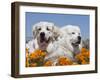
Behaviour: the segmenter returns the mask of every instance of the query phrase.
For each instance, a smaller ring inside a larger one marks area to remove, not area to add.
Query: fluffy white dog
[[[50,22],[40,21],[42,22],[39,22],[34,25],[33,26],[33,31],[32,29],[33,35],[33,40],[29,41],[27,45],[26,43],[26,46],[29,50],[30,53],[34,51],[35,49],[39,49],[45,51],[46,51],[49,44],[52,44],[53,41],[57,40],[57,38],[59,35],[59,30],[55,25],[54,23]]]
[[[68,46],[70,51],[72,51],[75,54],[79,53],[82,47],[82,36],[81,36],[81,32],[79,26],[75,26],[75,25],[68,25],[62,28],[63,34],[66,40],[67,38]],[[65,35],[64,35],[65,34]]]
[[[75,60],[74,56],[79,53],[80,53],[81,48],[82,46],[82,42],[80,28],[77,26],[72,25],[68,25],[61,28],[61,33],[58,41],[54,42],[53,45],[49,45],[48,50],[47,48],[48,52],[48,56],[46,57],[47,61],[49,59],[54,61],[54,66],[57,62],[57,60],[60,56],[64,56],[72,60],[72,61],[76,61]]]

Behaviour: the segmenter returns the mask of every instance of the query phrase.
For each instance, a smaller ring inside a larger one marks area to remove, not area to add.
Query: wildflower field
[[[26,49],[26,67],[32,67],[45,66],[52,66],[53,62],[51,60],[45,61],[44,59],[46,55],[46,52],[44,52],[40,50],[36,50],[31,53],[28,52],[28,49]],[[60,66],[71,65],[76,65],[89,64],[90,60],[89,62],[90,57],[90,53],[88,49],[84,48],[82,48],[81,52],[79,54],[75,55],[75,62],[72,61],[66,57],[61,56],[58,58],[58,62],[56,66]]]

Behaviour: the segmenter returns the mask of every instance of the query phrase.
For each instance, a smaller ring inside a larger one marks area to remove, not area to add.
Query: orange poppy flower
[[[73,63],[71,60],[65,57],[60,57],[58,60],[58,65],[72,65]]]
[[[26,67],[30,66],[29,65],[29,62],[27,57],[26,59]]]
[[[81,53],[86,52],[87,52],[87,49],[86,48],[82,48],[81,51]]]
[[[44,66],[52,66],[53,62],[49,60],[50,61],[46,61],[44,64]]]
[[[89,62],[90,53],[89,50],[88,50],[84,48],[82,48],[81,53],[76,55],[75,57],[79,64],[88,64]]]
[[[46,53],[40,50],[36,50],[32,53],[31,53],[29,57],[32,59],[37,59],[41,57],[45,57]]]
[[[36,63],[38,67],[39,66],[43,64],[46,53],[46,52],[41,51],[43,50],[35,50],[35,51],[29,54],[28,59],[30,60],[28,60],[30,67],[35,65],[33,64]]]
[[[32,63],[28,66],[31,67],[36,67],[37,65],[37,63]]]

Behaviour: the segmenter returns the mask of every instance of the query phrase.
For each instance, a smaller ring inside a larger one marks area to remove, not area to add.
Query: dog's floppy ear
[[[60,32],[59,27],[55,26],[53,28],[53,36],[54,40],[57,40],[60,35]]]
[[[34,40],[36,38],[37,34],[37,24],[34,24],[32,28],[33,36]]]

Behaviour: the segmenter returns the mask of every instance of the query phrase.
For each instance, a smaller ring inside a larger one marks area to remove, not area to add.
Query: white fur
[[[67,39],[69,48],[72,52],[76,54],[77,53],[79,52],[77,52],[78,50],[80,51],[82,47],[82,40],[81,32],[79,26],[71,25],[66,25],[68,26],[64,26],[61,30],[63,31],[63,36],[64,34],[65,39]],[[71,43],[75,44],[78,40],[78,36],[80,36],[81,37],[81,41],[79,45],[78,43],[78,46],[72,46]],[[75,53],[75,48],[76,48],[79,47],[79,49],[78,48],[76,52]],[[73,33],[74,33],[74,34],[73,35]]]
[[[80,36],[81,36],[80,28],[78,26],[70,25],[65,26],[61,28],[60,29],[55,26],[54,23],[48,22],[38,22],[40,23],[35,23],[37,24],[33,25],[33,31],[32,29],[33,35],[33,40],[29,41],[27,45],[26,43],[26,46],[29,50],[30,53],[36,49],[46,50],[48,52],[45,58],[45,60],[48,60],[49,59],[53,61],[55,63],[52,65],[56,65],[58,57],[63,56],[64,56],[74,61],[75,60],[74,58],[74,54],[75,56],[78,52],[79,54],[82,46],[82,39],[80,43],[81,44],[76,44],[78,40],[77,37]],[[42,31],[43,32],[45,33],[45,38],[43,42],[39,41],[41,40],[40,37],[41,39],[40,35]],[[48,30],[47,31],[47,26],[50,29]],[[46,40],[49,40],[47,43]],[[73,44],[75,45],[72,45]]]
[[[42,21],[40,22],[39,22],[33,25],[33,30],[32,28],[33,36],[33,40],[29,41],[27,45],[26,43],[26,47],[28,48],[30,53],[36,49],[45,50],[46,50],[49,44],[52,44],[53,41],[56,40],[59,34],[58,32],[58,28],[53,24],[55,23]],[[41,34],[41,33],[43,33],[42,37]]]
[[[70,25],[68,25],[63,27],[59,30],[61,30],[61,34],[58,41],[54,42],[53,45],[49,45],[48,49],[47,49],[49,54],[48,55],[46,58],[48,60],[49,59],[54,61],[54,65],[55,65],[58,57],[63,56],[64,56],[74,61],[74,55],[80,52],[82,45],[82,41],[81,43],[74,46],[73,47],[72,43],[75,44],[78,40],[77,41],[77,36],[81,36],[80,29],[78,26]]]

